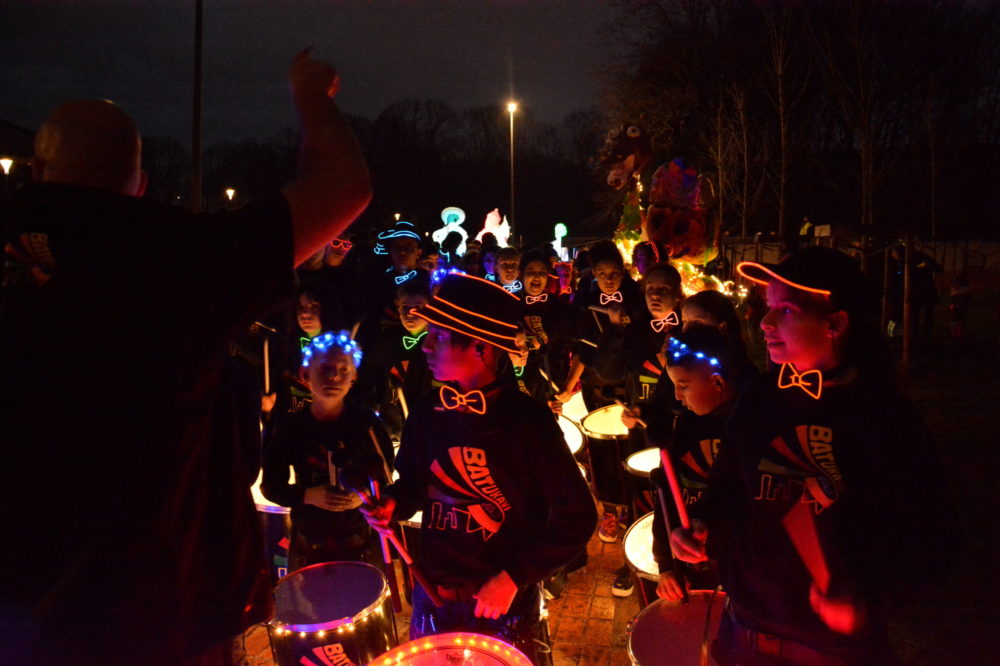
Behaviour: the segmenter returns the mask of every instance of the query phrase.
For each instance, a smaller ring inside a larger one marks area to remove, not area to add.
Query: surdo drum
[[[567,445],[571,453],[575,456],[582,450],[584,442],[584,437],[583,433],[574,421],[561,414],[557,420]]]
[[[397,644],[393,613],[388,585],[382,573],[374,566],[360,562],[329,562],[310,566],[294,571],[281,580],[275,588],[275,615],[268,625],[274,659],[278,666],[342,666],[368,664]]]
[[[265,546],[265,552],[272,578],[272,582],[276,582],[288,573],[289,551],[289,540],[291,528],[289,508],[275,504],[263,496],[260,489],[262,481],[262,469],[250,490],[260,519]],[[294,470],[290,467],[290,481],[294,484]]]
[[[712,591],[690,591],[688,604],[657,600],[642,610],[632,621],[629,628],[628,653],[632,664],[636,666],[683,666],[701,663],[702,649],[707,649],[710,640],[717,634],[725,599],[725,593]]]
[[[405,643],[378,658],[372,662],[372,666],[392,666],[398,664],[413,666],[531,666],[531,661],[520,651],[508,643],[490,636],[471,633],[454,632],[428,636]]]
[[[621,421],[623,410],[622,405],[610,405],[590,412],[580,423],[586,436],[591,464],[591,478],[593,489],[598,500],[609,503],[623,505],[629,504],[630,500],[626,486],[623,469],[623,463],[628,446],[629,430]]]

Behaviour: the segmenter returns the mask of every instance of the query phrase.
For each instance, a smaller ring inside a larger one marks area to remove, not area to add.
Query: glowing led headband
[[[679,360],[686,356],[691,356],[706,363],[716,369],[721,370],[722,365],[718,358],[707,356],[704,352],[693,350],[687,345],[674,338],[672,336],[669,340],[669,353],[673,359]]]
[[[355,366],[360,366],[363,355],[358,343],[350,337],[350,333],[344,329],[336,333],[328,332],[314,338],[310,342],[302,351],[302,366],[307,368],[314,355],[328,352],[331,348],[336,348],[353,359]]]
[[[452,267],[454,268],[438,268],[434,270],[431,276],[431,285],[437,285],[442,280],[449,275],[457,274],[466,275],[465,271]]]

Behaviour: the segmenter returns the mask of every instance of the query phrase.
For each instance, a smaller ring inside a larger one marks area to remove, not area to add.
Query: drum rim
[[[291,508],[278,505],[264,505],[259,503],[255,503],[256,510],[261,513],[265,513],[286,515],[290,513]]]
[[[376,598],[371,604],[352,616],[344,617],[313,624],[290,624],[279,621],[276,616],[267,623],[279,630],[295,632],[303,632],[324,631],[350,626],[352,630],[355,623],[363,622],[382,605],[391,594],[386,578],[378,568],[368,563],[355,561],[333,561],[319,563],[300,568],[286,575],[275,586],[274,593],[275,597],[280,586],[288,581],[295,575],[308,570],[328,566],[332,564],[342,564],[357,565],[372,569],[378,573],[383,587]]]
[[[629,658],[633,664],[638,664],[638,658],[633,651],[632,642],[632,636],[635,628],[642,617],[653,609],[659,606],[662,601],[665,604],[677,603],[665,599],[657,598],[636,614],[628,624],[628,633],[626,643],[627,653]],[[703,596],[714,595],[718,597],[713,603],[724,603],[726,598],[726,592],[718,588],[711,590],[689,590],[688,595]]]
[[[638,518],[626,529],[625,533],[622,537],[622,548],[626,563],[630,569],[634,572],[637,577],[656,582],[658,579],[658,574],[652,574],[638,569],[628,557],[628,552],[625,547],[630,533],[647,517],[654,516],[655,512],[651,511]]]
[[[532,663],[525,653],[512,644],[494,636],[486,634],[479,634],[471,632],[447,632],[439,634],[428,635],[421,638],[408,641],[394,647],[371,662],[369,666],[378,666],[383,658],[388,659],[390,664],[397,663],[395,652],[399,651],[399,657],[408,654],[412,643],[431,640],[439,641],[443,644],[431,646],[438,649],[451,648],[457,645],[463,645],[463,641],[473,641],[477,639],[482,639],[484,643],[481,647],[489,654],[497,655],[497,651],[488,648],[487,641],[502,645],[509,650],[509,654],[515,655],[526,664]],[[479,648],[474,642],[463,647]]]
[[[634,457],[652,450],[659,451],[659,447],[647,447],[626,457],[625,462],[626,469],[634,476],[648,478],[650,471],[646,471],[633,467],[628,462]],[[653,469],[659,465],[659,460],[657,457],[657,465],[654,465]]]
[[[581,452],[584,448],[586,441],[586,435],[580,423],[562,414],[558,414],[557,423],[559,423],[564,420],[574,427],[579,434],[579,445],[574,451],[570,446],[568,440],[566,443],[570,449],[572,454],[575,455]],[[560,425],[560,430],[562,433],[562,429]]]
[[[602,440],[627,440],[629,437],[628,431],[624,434],[617,434],[603,433],[592,431],[585,425],[587,418],[596,413],[611,408],[621,407],[613,403],[612,405],[607,405],[591,411],[580,420],[579,427],[587,437]]]

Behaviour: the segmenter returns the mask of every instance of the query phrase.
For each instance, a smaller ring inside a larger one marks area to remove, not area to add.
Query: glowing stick
[[[664,449],[660,449],[660,453],[661,463],[673,496],[683,529],[690,529],[690,521],[673,465],[668,452]]]

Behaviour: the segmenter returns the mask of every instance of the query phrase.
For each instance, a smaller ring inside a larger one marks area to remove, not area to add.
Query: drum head
[[[562,414],[573,421],[579,423],[588,413],[586,406],[583,400],[582,391],[578,391],[571,396],[570,400],[563,404]]]
[[[628,429],[622,422],[621,418],[624,408],[620,405],[616,404],[600,408],[589,413],[581,422],[581,426],[587,435],[601,439],[612,439],[627,438],[629,433]]]
[[[626,463],[626,467],[631,474],[642,477],[648,477],[651,470],[660,465],[660,459],[659,448],[655,447],[651,447],[637,452],[628,456]]]
[[[659,572],[658,566],[654,558],[652,550],[653,541],[652,532],[654,513],[650,512],[641,517],[626,531],[623,542],[626,559],[628,563],[639,576],[647,579],[657,581]]]
[[[313,565],[294,571],[281,580],[275,588],[275,613],[274,622],[291,631],[321,631],[358,621],[374,611],[388,593],[388,586],[382,573],[374,566],[359,562],[330,562]]]
[[[263,470],[261,469],[255,482],[251,488],[251,493],[256,506],[257,511],[264,513],[273,513],[286,514],[290,513],[290,508],[278,505],[272,502],[262,495],[261,488]],[[294,483],[294,470],[290,465],[290,483]]]
[[[633,621],[628,643],[628,651],[633,664],[641,666],[674,666],[699,663],[703,642],[707,647],[717,634],[725,598],[725,593],[709,591],[691,591],[688,604],[669,602],[662,599],[656,601],[640,612]]]
[[[558,416],[558,423],[570,452],[575,455],[582,449],[584,441],[584,437],[582,432],[578,426],[570,419],[562,415]]]
[[[439,666],[443,664],[459,666],[531,666],[531,662],[523,653],[504,641],[488,636],[476,634],[455,632],[428,636],[402,644],[372,661],[370,666],[388,666],[398,664],[404,664],[414,666]]]

